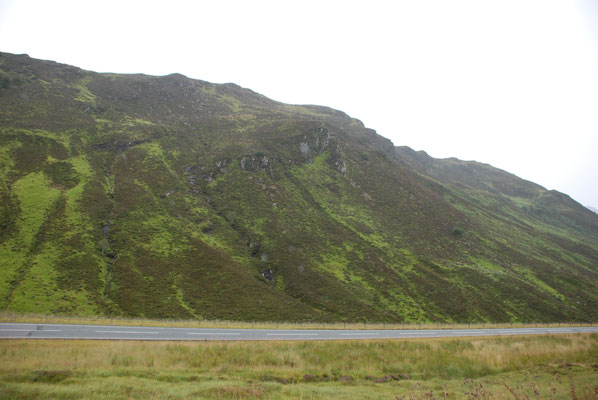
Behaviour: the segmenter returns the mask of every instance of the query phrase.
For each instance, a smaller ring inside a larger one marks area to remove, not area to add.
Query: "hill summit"
[[[343,112],[320,106],[283,104],[233,84],[213,84],[176,74],[160,77],[141,75],[101,74],[22,55],[0,54],[0,309],[27,312],[183,318],[308,321],[526,321],[595,320],[598,316],[598,216],[564,194],[544,188],[486,164],[449,159],[440,160],[394,144]]]

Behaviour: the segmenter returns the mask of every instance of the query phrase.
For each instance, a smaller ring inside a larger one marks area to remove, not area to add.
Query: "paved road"
[[[236,341],[245,340],[326,340],[359,339],[400,339],[404,338],[482,336],[575,333],[598,333],[598,327],[525,328],[501,329],[450,329],[428,330],[320,330],[230,329],[176,328],[86,325],[0,323],[0,339],[89,339],[122,340],[228,340]]]

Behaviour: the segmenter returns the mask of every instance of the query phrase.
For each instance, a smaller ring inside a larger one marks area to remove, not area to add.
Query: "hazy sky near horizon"
[[[193,78],[219,83],[233,82],[279,101],[296,104],[318,104],[340,109],[399,145],[406,145],[439,158],[451,157],[485,162],[551,189],[567,193],[582,204],[598,208],[598,0],[524,0],[312,1],[164,1],[0,0],[0,51],[26,54],[100,72],[139,73],[162,75],[178,72]]]

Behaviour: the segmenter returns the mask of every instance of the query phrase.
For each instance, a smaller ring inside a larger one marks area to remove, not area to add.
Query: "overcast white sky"
[[[26,54],[100,72],[141,73],[160,75],[178,72],[190,77],[218,83],[233,82],[280,101],[298,104],[320,104],[343,110],[399,145],[406,145],[436,157],[454,157],[485,162],[547,187],[567,193],[582,204],[598,207],[598,0],[531,0],[295,1],[168,1],[0,0],[0,51]]]

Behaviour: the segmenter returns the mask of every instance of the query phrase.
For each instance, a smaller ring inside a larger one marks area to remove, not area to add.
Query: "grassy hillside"
[[[455,160],[435,160],[398,147],[342,112],[319,106],[293,106],[279,103],[232,84],[217,85],[176,75],[162,76],[99,74],[52,62],[0,52],[0,309],[22,312],[174,318],[312,321],[520,321],[595,320],[598,316],[598,217],[559,192],[551,192],[486,165]]]

